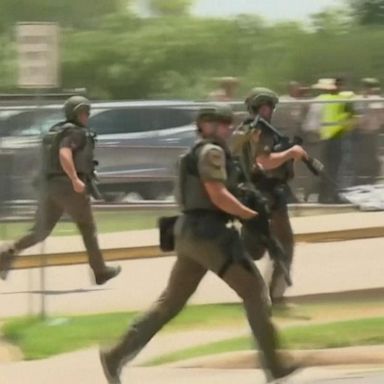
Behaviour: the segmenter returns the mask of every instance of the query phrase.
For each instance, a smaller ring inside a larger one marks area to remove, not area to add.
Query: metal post
[[[45,320],[47,316],[46,289],[46,270],[47,262],[46,255],[45,240],[41,243],[40,250],[40,307],[39,316],[41,320]],[[39,90],[36,93],[36,121],[40,122],[39,116],[38,112],[42,105],[41,94]],[[45,222],[46,213],[42,212],[43,217],[44,221],[41,221],[44,229],[46,224]],[[41,140],[44,134],[42,129],[42,125],[39,126]],[[40,190],[39,193],[43,193],[45,192]]]

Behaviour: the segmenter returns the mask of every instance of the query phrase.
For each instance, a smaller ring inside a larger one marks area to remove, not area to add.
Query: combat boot
[[[99,355],[104,374],[108,382],[108,384],[121,384],[121,381],[119,377],[120,375],[120,368],[114,364],[113,363],[109,357],[109,356],[107,351],[100,350]]]
[[[272,370],[271,369],[270,373],[272,377],[268,377],[268,382],[273,383],[283,383],[285,379],[288,379],[292,375],[298,373],[301,368],[302,367],[298,364],[294,364]]]
[[[101,285],[105,283],[109,280],[117,276],[121,271],[121,266],[105,266],[103,270],[99,272],[95,273],[95,281],[97,285]]]

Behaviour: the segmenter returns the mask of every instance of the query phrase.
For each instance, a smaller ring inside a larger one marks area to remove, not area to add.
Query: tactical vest
[[[180,157],[179,162],[179,173],[178,182],[176,190],[176,199],[182,211],[186,212],[202,210],[215,211],[220,211],[211,201],[199,175],[198,166],[198,158],[203,146],[211,144],[221,147],[224,151],[226,156],[226,166],[227,178],[225,185],[230,191],[235,189],[238,177],[236,164],[233,160],[231,155],[227,148],[212,140],[203,140],[198,142],[185,154]]]
[[[83,141],[78,149],[73,151],[73,158],[76,171],[81,176],[91,176],[94,171],[95,164],[94,157],[94,151],[95,143],[94,136],[89,129],[80,127],[68,122],[61,122],[52,127],[46,135],[44,136],[42,144],[42,172],[44,176],[48,178],[54,176],[63,176],[65,173],[60,163],[59,152],[61,141],[73,130],[79,131],[83,133]]]

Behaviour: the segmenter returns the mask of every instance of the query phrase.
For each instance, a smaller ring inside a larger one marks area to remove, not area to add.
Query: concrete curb
[[[346,241],[363,239],[384,238],[384,217],[381,211],[371,213],[345,213],[341,215],[330,215],[307,217],[297,217],[292,219],[295,241],[299,243],[317,243]],[[109,261],[163,257],[169,256],[173,253],[161,253],[158,244],[158,233],[156,229],[150,230],[120,232],[100,235],[105,260]],[[14,269],[37,268],[43,266],[50,266],[73,265],[87,262],[87,256],[83,249],[83,245],[78,243],[80,237],[72,236],[50,239],[51,244],[57,244],[46,248],[43,256],[41,250],[35,249],[35,253],[24,256],[18,256],[15,261]],[[74,239],[75,247],[68,247]]]
[[[340,365],[384,365],[384,345],[378,346],[354,347],[317,350],[280,351],[279,353],[283,359],[290,360],[300,364],[303,367],[329,366]],[[164,367],[181,368],[197,368],[220,369],[248,369],[261,368],[260,357],[259,352],[249,351],[239,351],[241,352],[224,353],[217,355],[187,360],[179,362],[163,365]]]

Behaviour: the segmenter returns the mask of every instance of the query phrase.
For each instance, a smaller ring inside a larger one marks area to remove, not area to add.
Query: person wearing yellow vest
[[[329,101],[329,103],[324,104],[321,111],[321,118],[320,137],[322,141],[322,156],[327,174],[335,183],[334,185],[325,179],[320,182],[319,203],[337,203],[341,202],[338,195],[337,186],[341,186],[343,178],[351,171],[349,162],[350,152],[348,144],[348,134],[354,126],[353,121],[353,111],[351,103],[345,102],[345,99],[350,99],[355,95],[351,92],[343,91],[343,80],[339,78],[337,79],[321,79],[312,88],[324,91],[317,99],[323,101]]]

